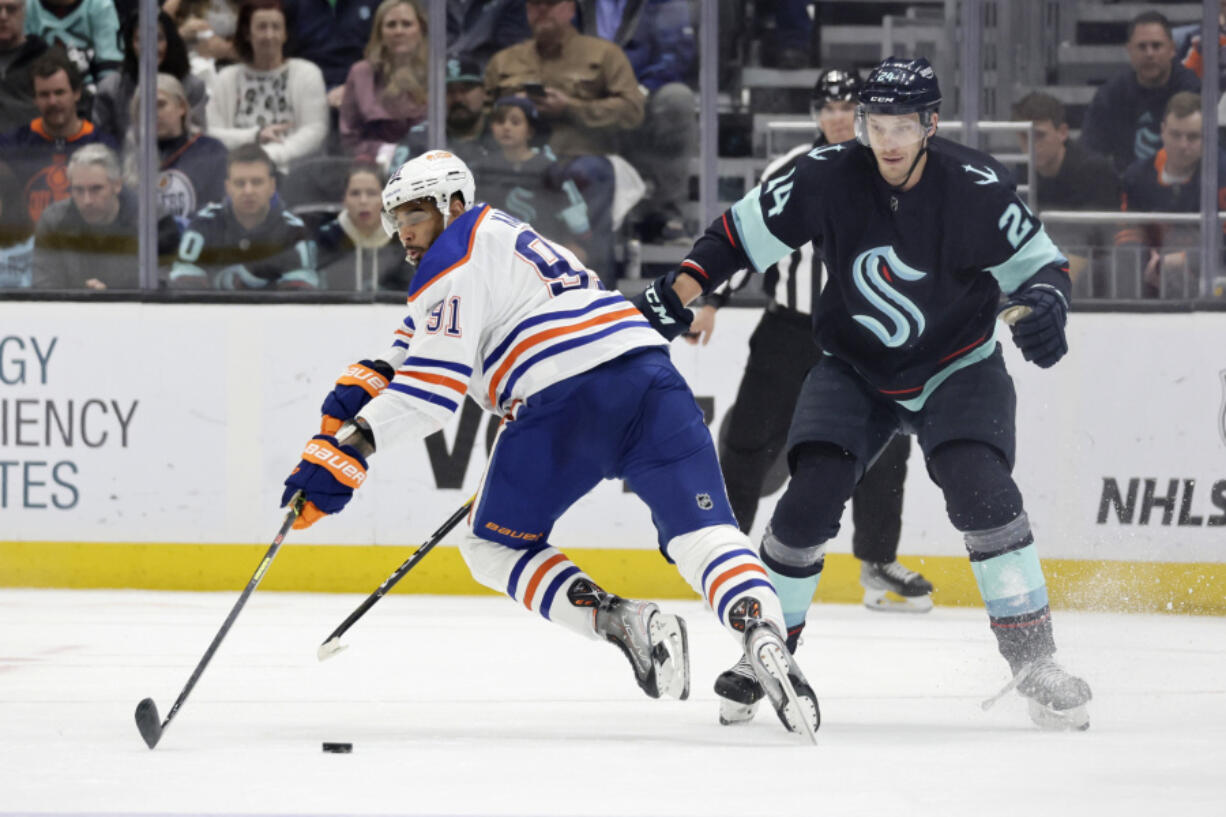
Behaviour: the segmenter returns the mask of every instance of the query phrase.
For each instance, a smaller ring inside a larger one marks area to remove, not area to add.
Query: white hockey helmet
[[[382,194],[382,219],[385,230],[394,237],[397,233],[395,219],[392,213],[398,207],[408,202],[426,198],[432,199],[444,218],[444,227],[449,221],[449,204],[453,194],[461,193],[465,210],[470,209],[475,202],[475,180],[469,168],[460,158],[445,150],[431,150],[404,163],[388,180]]]

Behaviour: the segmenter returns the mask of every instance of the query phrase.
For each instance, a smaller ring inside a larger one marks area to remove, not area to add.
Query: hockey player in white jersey
[[[729,506],[711,438],[688,386],[672,364],[661,336],[621,294],[607,291],[573,254],[507,214],[475,201],[475,183],[466,164],[446,151],[429,151],[400,167],[383,193],[385,223],[400,239],[416,271],[407,295],[407,314],[384,353],[350,367],[323,403],[323,432],[309,440],[300,463],[287,480],[283,504],[300,489],[308,501],[295,527],[304,527],[341,510],[366,477],[368,456],[402,442],[417,440],[443,427],[468,393],[503,420],[476,496],[461,551],[475,579],[530,609],[584,636],[613,642],[628,656],[640,687],[651,697],[687,698],[690,681],[685,622],[648,602],[624,599],[602,589],[548,539],[553,526],[565,510],[605,478],[623,478],[651,509],[661,551],[708,604],[723,626],[744,646],[758,679],[787,729],[814,738],[820,719],[816,696],[784,644],[782,607],[762,563],[738,528]]]

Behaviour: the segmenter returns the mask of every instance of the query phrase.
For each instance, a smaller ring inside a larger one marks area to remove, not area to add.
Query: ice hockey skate
[[[1033,722],[1044,730],[1073,730],[1083,731],[1089,728],[1089,718],[1086,706],[1093,696],[1087,682],[1067,672],[1049,656],[1043,656],[1022,668],[1017,675],[1022,677],[1017,684],[1017,692],[1028,699],[1029,713]]]
[[[760,620],[747,627],[745,638],[745,655],[763,692],[770,701],[782,723],[791,731],[806,736],[810,742],[816,743],[816,732],[820,725],[820,712],[816,695],[785,645],[784,639],[775,627],[768,622]]]
[[[1090,727],[1086,705],[1093,697],[1087,682],[1067,672],[1049,656],[1041,656],[1018,670],[1011,681],[996,695],[982,703],[986,711],[1012,689],[1016,689],[1019,694],[1028,699],[1029,714],[1033,722],[1042,729],[1053,731],[1075,730],[1084,731]]]
[[[816,696],[794,659],[783,638],[772,624],[756,617],[756,600],[746,599],[741,603],[746,605],[742,622],[734,622],[733,627],[745,633],[744,654],[734,666],[717,677],[715,690],[720,699],[720,722],[724,725],[744,723],[753,718],[760,700],[765,696],[769,699],[781,721],[789,731],[805,735],[811,742],[816,743],[816,732],[820,724],[820,712]]]
[[[667,697],[685,700],[689,696],[690,672],[687,632],[684,620],[678,616],[662,613],[654,603],[609,596],[600,602],[595,619],[595,629],[599,635],[619,647],[631,663],[639,686],[652,698]]]
[[[920,574],[905,567],[898,560],[882,563],[862,561],[860,581],[865,590],[863,602],[868,609],[877,611],[919,613],[931,611],[933,604],[931,596],[933,585]]]
[[[750,721],[754,716],[764,692],[747,657],[743,655],[734,666],[720,674],[715,681],[714,689],[720,700],[719,720],[722,725],[734,725]]]

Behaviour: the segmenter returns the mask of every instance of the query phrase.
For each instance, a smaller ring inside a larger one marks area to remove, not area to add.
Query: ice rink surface
[[[0,598],[0,815],[562,815],[648,817],[682,815],[923,815],[999,817],[1006,815],[1226,815],[1226,619],[1056,612],[1059,659],[1093,685],[1092,726],[1086,733],[1041,733],[1030,725],[1023,700],[1012,694],[986,714],[978,705],[1009,678],[981,610],[937,609],[926,615],[881,614],[845,604],[814,607],[799,660],[819,694],[823,717],[818,746],[805,745],[785,732],[769,709],[741,728],[718,726],[712,681],[737,656],[737,647],[697,602],[666,602],[689,621],[694,690],[688,702],[652,701],[640,693],[624,658],[613,646],[580,639],[503,599],[390,595],[349,631],[347,651],[319,664],[314,649],[363,597],[256,592],[155,751],[145,748],[132,719],[137,701],[153,696],[164,717],[239,594],[4,590]],[[353,742],[351,755],[324,754],[322,741]]]

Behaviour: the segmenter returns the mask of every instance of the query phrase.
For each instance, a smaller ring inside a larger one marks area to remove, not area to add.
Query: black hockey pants
[[[750,353],[734,406],[729,413],[719,447],[720,462],[730,501],[741,530],[747,532],[753,524],[768,473],[783,456],[791,419],[806,373],[822,356],[812,336],[810,316],[776,307],[766,310],[750,340]],[[859,483],[852,497],[853,547],[857,559],[886,563],[896,557],[900,536],[903,487],[911,438],[900,434],[893,439]]]

